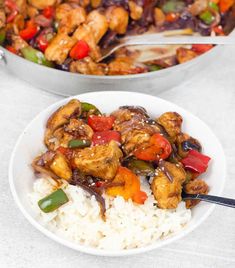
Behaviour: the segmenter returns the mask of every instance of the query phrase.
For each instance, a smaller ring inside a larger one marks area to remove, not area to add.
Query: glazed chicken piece
[[[189,194],[208,194],[209,190],[209,186],[206,183],[206,182],[200,179],[195,179],[190,181],[184,185],[184,191]],[[186,206],[187,208],[191,208],[198,204],[201,201],[199,200],[186,200]]]
[[[127,29],[128,24],[129,16],[128,12],[122,7],[114,6],[112,6],[108,8],[106,12],[106,16],[109,24],[109,28],[113,31],[119,34],[125,34]]]
[[[59,23],[58,32],[60,33],[64,33],[69,34],[73,32],[76,28],[86,20],[86,14],[85,9],[81,7],[77,7],[77,8],[67,11],[61,19]]]
[[[102,0],[91,0],[90,3],[91,1],[91,5],[94,9],[95,8],[99,7],[102,3]]]
[[[157,125],[152,125],[148,123],[148,117],[144,108],[140,107],[128,106],[123,106],[125,107],[120,107],[120,109],[112,113],[112,114],[116,119],[113,126],[113,129],[121,133],[121,139],[122,147],[125,153],[125,154],[129,155],[142,144],[149,141],[150,137],[155,133],[160,132],[160,130]]]
[[[68,181],[70,180],[72,176],[72,172],[69,165],[68,161],[64,155],[60,153],[51,151],[47,151],[47,152],[38,157],[33,160],[32,166],[36,172],[47,175],[48,176],[57,180],[60,179],[64,179]]]
[[[198,56],[198,54],[190,49],[185,48],[181,47],[177,49],[176,54],[177,61],[180,63],[183,63],[189,61]]]
[[[93,10],[88,14],[86,22],[87,24],[91,29],[92,33],[93,33],[96,44],[98,44],[100,40],[108,30],[108,23],[106,17],[98,11],[97,10]]]
[[[91,127],[84,122],[83,120],[79,119],[71,118],[73,119],[70,119],[68,124],[66,124],[59,128],[54,131],[53,135],[56,140],[54,143],[54,145],[53,149],[55,150],[58,146],[68,147],[69,140],[70,141],[74,139],[78,139],[91,140],[93,135],[93,131]]]
[[[19,52],[22,48],[28,47],[28,43],[21,38],[20,36],[16,35],[12,35],[11,38],[12,43],[11,44],[14,49]]]
[[[103,75],[107,74],[108,70],[108,68],[106,64],[100,63],[100,64],[93,61],[90,57],[87,57],[83,59],[78,61],[73,61],[70,65],[70,71],[76,73],[80,73],[88,75]]]
[[[116,174],[117,170],[120,165],[120,159],[122,156],[122,152],[115,141],[110,141],[108,144],[95,146],[94,147],[86,148],[80,151],[75,157],[73,161],[75,165],[79,170],[85,174],[94,176],[104,180],[112,180]]]
[[[15,2],[17,6],[19,13],[20,14],[24,17],[26,17],[27,13],[27,0],[15,0]]]
[[[128,3],[130,11],[130,17],[134,20],[139,20],[141,17],[143,13],[143,8],[136,3],[134,2],[136,1],[128,1]]]
[[[65,105],[56,110],[50,117],[47,122],[46,127],[45,135],[44,138],[44,142],[46,146],[50,149],[54,149],[55,144],[53,140],[55,138],[54,136],[54,132],[59,128],[65,124],[69,123],[70,118],[74,116],[78,116],[77,117],[81,114],[81,104],[78,100],[74,99],[72,99]]]
[[[71,4],[70,6],[68,3],[64,3],[59,5],[56,8],[55,15],[55,19],[58,21],[62,20],[63,18],[67,16],[68,12],[72,10]]]
[[[176,136],[181,133],[181,126],[183,121],[182,116],[175,112],[167,112],[163,114],[157,119],[157,122],[162,126],[163,126],[166,131],[169,135],[173,143],[176,139]]]
[[[75,45],[76,41],[76,40],[68,36],[67,34],[63,33],[58,33],[51,41],[45,51],[45,56],[47,60],[51,61],[55,61],[56,63],[61,64],[64,62],[68,55],[72,47]]]
[[[132,59],[128,57],[121,57],[115,59],[109,63],[109,75],[125,75],[136,74],[140,73],[147,72],[147,68],[142,66],[142,65],[135,63],[136,62]]]
[[[73,38],[77,40],[83,40],[88,44],[90,49],[89,55],[94,61],[98,60],[101,56],[100,50],[96,43],[92,30],[90,26],[86,24],[82,24],[84,25],[80,25],[74,33]]]
[[[4,27],[6,22],[6,17],[4,9],[0,9],[0,29]]]
[[[206,9],[207,9],[209,0],[195,0],[193,4],[190,6],[189,7],[189,11],[192,15],[196,16],[200,14],[200,13]]]
[[[30,5],[27,5],[27,16],[31,18],[32,18],[36,17],[39,13],[38,9]]]
[[[29,4],[30,4],[36,8],[40,10],[41,10],[49,6],[51,6],[55,5],[56,1],[57,0],[28,0]]]
[[[164,165],[156,170],[156,175],[153,180],[151,184],[151,188],[153,192],[154,196],[157,201],[157,206],[163,209],[172,209],[177,208],[178,205],[181,201],[182,185],[186,178],[186,173],[182,167],[176,164],[164,161]],[[171,176],[172,180],[171,182],[169,178],[168,179],[167,173]]]

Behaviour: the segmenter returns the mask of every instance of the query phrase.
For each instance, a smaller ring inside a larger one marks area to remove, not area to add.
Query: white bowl
[[[68,102],[69,98],[53,104],[42,112],[28,125],[19,138],[12,154],[9,170],[9,177],[11,190],[14,198],[19,208],[32,225],[48,237],[66,246],[79,251],[95,255],[112,256],[123,256],[141,253],[158,248],[171,243],[181,238],[199,226],[210,214],[214,208],[214,205],[202,202],[192,209],[192,218],[188,225],[178,233],[162,240],[157,241],[150,245],[145,247],[134,249],[110,251],[93,248],[74,243],[59,237],[55,234],[48,230],[37,221],[28,199],[28,193],[32,191],[32,187],[35,180],[33,171],[30,166],[31,160],[44,149],[43,139],[45,124],[49,116],[60,106]],[[225,158],[221,144],[208,126],[195,116],[172,103],[153,96],[137,93],[127,92],[109,91],[107,92],[96,92],[79,95],[73,97],[83,101],[93,103],[102,111],[108,113],[122,105],[139,105],[145,107],[151,116],[155,117],[160,114],[167,111],[175,111],[182,115],[184,120],[183,127],[183,131],[188,133],[199,140],[203,146],[203,151],[212,158],[208,171],[202,176],[210,186],[210,194],[216,195],[220,195],[224,186],[226,170]]]

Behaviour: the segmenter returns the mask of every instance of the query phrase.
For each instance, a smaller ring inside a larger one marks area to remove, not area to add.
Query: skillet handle
[[[0,48],[0,63],[1,65],[5,65],[6,64],[6,60],[4,50],[3,52]]]

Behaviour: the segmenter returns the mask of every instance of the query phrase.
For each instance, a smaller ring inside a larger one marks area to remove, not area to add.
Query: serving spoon
[[[185,200],[199,200],[211,203],[215,203],[216,204],[235,208],[235,199],[226,198],[217,196],[210,195],[198,194],[188,194],[183,191],[182,194],[182,199]]]
[[[202,44],[225,45],[235,45],[235,37],[229,36],[206,36],[192,35],[192,30],[191,32],[190,29],[183,30],[168,31],[161,33],[153,33],[133,36],[129,36],[124,38],[120,38],[115,44],[101,50],[101,58],[98,60],[99,62],[112,55],[114,52],[123,47],[129,46],[142,45],[183,45]]]

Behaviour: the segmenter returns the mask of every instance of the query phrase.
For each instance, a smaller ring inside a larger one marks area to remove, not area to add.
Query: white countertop
[[[21,132],[34,116],[49,105],[62,98],[40,90],[12,76],[0,67],[0,130],[1,135],[0,144],[1,173],[0,188],[0,268],[7,268],[15,267],[22,268],[54,267],[58,268],[73,267],[81,268],[100,267],[110,267],[114,268],[125,267],[172,267],[177,268],[200,267],[235,267],[235,209],[217,206],[213,213],[201,226],[186,237],[164,248],[140,255],[121,258],[95,257],[70,250],[48,239],[27,222],[15,204],[11,195],[8,182],[8,163],[15,142]],[[235,48],[226,48],[224,55],[219,58],[206,69],[192,79],[182,85],[158,95],[183,107],[198,116],[208,124],[220,140],[224,148],[228,166],[227,180],[224,192],[224,196],[235,198],[235,86]]]

